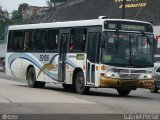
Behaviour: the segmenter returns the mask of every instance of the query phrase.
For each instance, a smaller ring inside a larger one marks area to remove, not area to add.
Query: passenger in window
[[[69,50],[72,51],[73,51],[75,46],[74,45],[73,38],[71,38],[70,45],[69,46]]]

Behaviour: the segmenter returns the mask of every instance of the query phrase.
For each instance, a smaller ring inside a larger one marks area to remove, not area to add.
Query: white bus
[[[138,88],[150,88],[154,87],[153,74],[154,54],[153,50],[154,38],[152,24],[145,22],[132,20],[99,18],[99,19],[90,20],[74,21],[65,22],[45,23],[37,24],[17,25],[9,27],[7,48],[5,69],[8,76],[25,79],[28,80],[28,85],[31,87],[44,87],[47,82],[61,83],[65,89],[75,89],[78,94],[85,94],[91,87],[96,88],[113,88],[117,90],[120,95],[128,95],[131,90],[135,90]]]

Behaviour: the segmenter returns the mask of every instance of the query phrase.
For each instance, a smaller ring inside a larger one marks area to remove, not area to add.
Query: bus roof
[[[124,19],[91,19],[93,20],[88,20],[72,21],[60,22],[46,23],[30,24],[19,25],[15,25],[9,26],[9,30],[19,30],[34,29],[38,29],[53,28],[61,28],[74,27],[89,26],[102,26],[105,20],[106,21],[121,21],[136,22],[141,23],[152,24],[148,22],[134,20]]]

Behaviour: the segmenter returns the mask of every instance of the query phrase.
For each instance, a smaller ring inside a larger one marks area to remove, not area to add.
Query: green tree
[[[12,13],[11,24],[23,24],[22,17],[22,15],[20,11],[16,10],[15,9]]]
[[[5,18],[6,20],[5,15],[3,9],[2,11],[2,6],[0,6],[0,40],[4,40],[4,34],[5,22]]]
[[[12,20],[19,20],[20,19],[21,20],[22,19],[22,15],[20,11],[16,10],[15,9],[12,13]]]
[[[19,5],[18,10],[18,11],[22,12],[22,10],[24,10],[28,8],[29,6],[27,3],[23,3]]]

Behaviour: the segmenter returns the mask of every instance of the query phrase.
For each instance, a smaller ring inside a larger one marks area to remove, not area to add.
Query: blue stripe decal
[[[21,54],[13,54],[9,56],[8,60],[8,64],[11,72],[14,77],[16,77],[14,74],[14,72],[11,68],[12,63],[17,59],[19,58],[24,59],[29,61],[40,69],[41,68],[43,67],[37,62],[35,62],[37,61],[33,59],[33,58],[26,54],[22,54],[22,58],[20,55]],[[58,77],[58,74],[50,73],[49,71],[45,70],[44,72],[47,76],[56,81],[57,81],[59,80],[54,77]]]
[[[31,62],[32,64],[36,66],[37,66],[40,70],[43,66],[38,63],[37,61],[39,61],[35,56],[35,59],[33,59],[30,55],[23,53],[25,54],[20,54],[22,53],[18,54],[13,54],[8,57],[8,65],[13,76],[16,77],[14,74],[15,73],[11,68],[12,63],[17,59],[19,58],[24,59]],[[52,73],[45,69],[43,72],[49,77],[54,80],[57,81],[58,81],[58,74],[56,74]],[[72,61],[68,59],[69,60],[65,61],[65,63],[73,67],[74,68],[76,68],[76,66]],[[57,54],[53,56],[49,63],[51,64],[54,60],[59,54]]]

